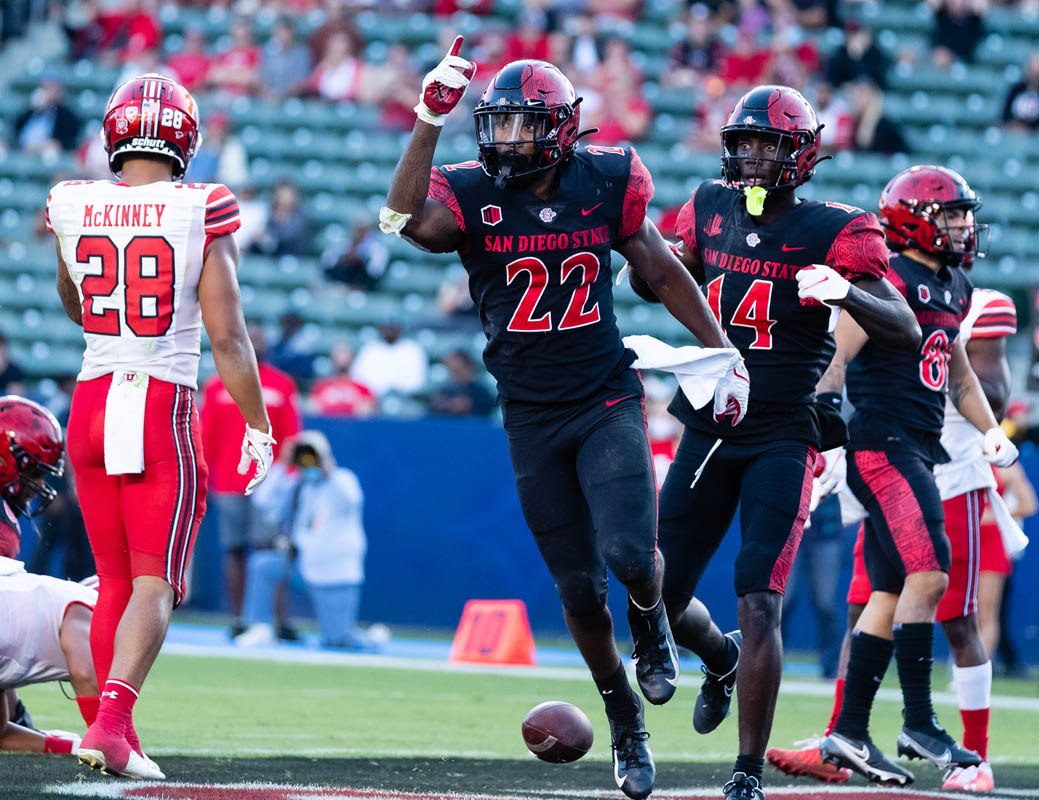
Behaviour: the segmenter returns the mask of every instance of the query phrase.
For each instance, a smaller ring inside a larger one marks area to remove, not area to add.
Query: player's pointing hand
[[[423,81],[420,99],[414,110],[422,121],[438,127],[443,126],[446,116],[460,101],[476,72],[477,64],[459,56],[463,38],[457,35],[450,50],[437,66],[426,75]]]

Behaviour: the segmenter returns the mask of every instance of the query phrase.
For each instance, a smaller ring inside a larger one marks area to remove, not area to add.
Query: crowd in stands
[[[267,257],[317,256],[327,292],[376,292],[390,269],[390,249],[370,223],[347,225],[340,235],[327,238],[309,215],[304,181],[282,180],[261,192],[254,183],[247,150],[227,110],[236,97],[277,104],[294,97],[377,108],[380,129],[391,132],[411,130],[416,88],[431,64],[402,41],[371,49],[357,20],[360,13],[398,15],[402,26],[413,12],[429,12],[439,21],[442,50],[456,31],[450,16],[460,12],[485,18],[466,41],[466,52],[480,67],[465,102],[472,106],[497,68],[516,58],[552,60],[571,78],[582,98],[583,125],[599,129],[585,141],[608,145],[651,139],[654,123],[653,96],[661,91],[680,96],[691,120],[684,142],[694,151],[717,152],[718,130],[734,100],[752,84],[771,82],[800,86],[820,112],[825,152],[853,150],[891,154],[911,149],[901,127],[884,111],[884,91],[899,64],[945,66],[974,59],[983,35],[989,0],[930,0],[931,37],[927,47],[895,51],[881,46],[861,15],[835,0],[707,0],[673,4],[666,70],[651,80],[644,75],[645,55],[632,31],[646,9],[643,0],[529,0],[517,4],[514,21],[494,16],[491,0],[180,0],[176,5],[226,19],[221,34],[195,21],[171,34],[164,31],[163,5],[157,0],[69,0],[47,3],[11,3],[0,29],[17,30],[39,7],[67,36],[67,59],[121,67],[123,77],[152,70],[172,75],[203,99],[204,141],[187,174],[190,181],[227,183],[239,198],[242,223],[239,239],[244,252]],[[487,386],[485,372],[453,353],[432,367],[422,345],[388,321],[372,341],[325,342],[317,353],[308,326],[285,318],[270,357],[312,394],[307,407],[356,414],[377,413],[387,393],[417,398],[432,414],[486,413],[479,391],[458,400],[466,370],[475,369],[480,388]],[[7,134],[6,149],[37,154],[76,153],[81,177],[106,177],[108,163],[95,132],[96,120],[79,119],[57,73],[48,72]],[[1037,50],[1006,89],[1003,120],[1007,127],[1034,130],[1039,126],[1039,54]],[[443,330],[479,332],[464,272],[448,269],[435,300]],[[471,132],[470,117],[460,112],[448,120],[447,134]],[[666,234],[672,208],[659,221]],[[1017,4],[1031,14],[1036,0]]]

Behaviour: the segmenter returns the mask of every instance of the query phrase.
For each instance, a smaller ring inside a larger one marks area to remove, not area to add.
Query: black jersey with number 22
[[[653,190],[652,179],[633,148],[587,146],[578,149],[560,169],[560,184],[546,201],[524,188],[497,189],[476,161],[433,168],[429,196],[451,209],[466,239],[458,251],[488,340],[484,361],[497,382],[499,393],[507,401],[539,403],[574,402],[590,396],[634,360],[622,344],[613,309],[611,249],[639,231]]]

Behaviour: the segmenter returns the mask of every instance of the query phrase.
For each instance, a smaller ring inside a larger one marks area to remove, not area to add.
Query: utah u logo
[[[918,285],[918,298],[921,303],[927,303],[930,301],[931,297],[929,289],[926,285]]]
[[[705,226],[704,232],[707,237],[712,237],[721,233],[721,215],[716,213],[711,219],[706,227]]]
[[[487,205],[481,209],[482,221],[487,225],[493,227],[502,221],[502,212],[500,207],[496,205]]]

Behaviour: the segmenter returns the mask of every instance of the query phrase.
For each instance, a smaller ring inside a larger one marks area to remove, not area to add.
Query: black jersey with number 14
[[[727,437],[786,438],[791,435],[812,440],[812,422],[804,411],[813,403],[816,384],[835,353],[830,307],[803,304],[798,296],[797,272],[812,264],[826,264],[848,279],[884,277],[888,269],[887,250],[876,215],[855,207],[833,202],[800,201],[773,223],[759,226],[748,214],[744,196],[718,180],[702,183],[679,213],[676,227],[684,248],[697,251],[704,267],[703,289],[711,309],[731,341],[742,353],[750,376],[750,395],[747,417],[737,428],[712,420],[710,406],[695,413],[680,394],[671,409],[682,421]]]
[[[613,309],[611,249],[639,231],[653,192],[652,179],[633,148],[587,146],[578,149],[560,169],[559,187],[546,201],[523,188],[497,189],[476,160],[433,168],[429,196],[450,209],[466,238],[459,252],[488,342],[483,356],[504,400],[538,403],[575,402],[596,392],[635,359],[621,341]]]

